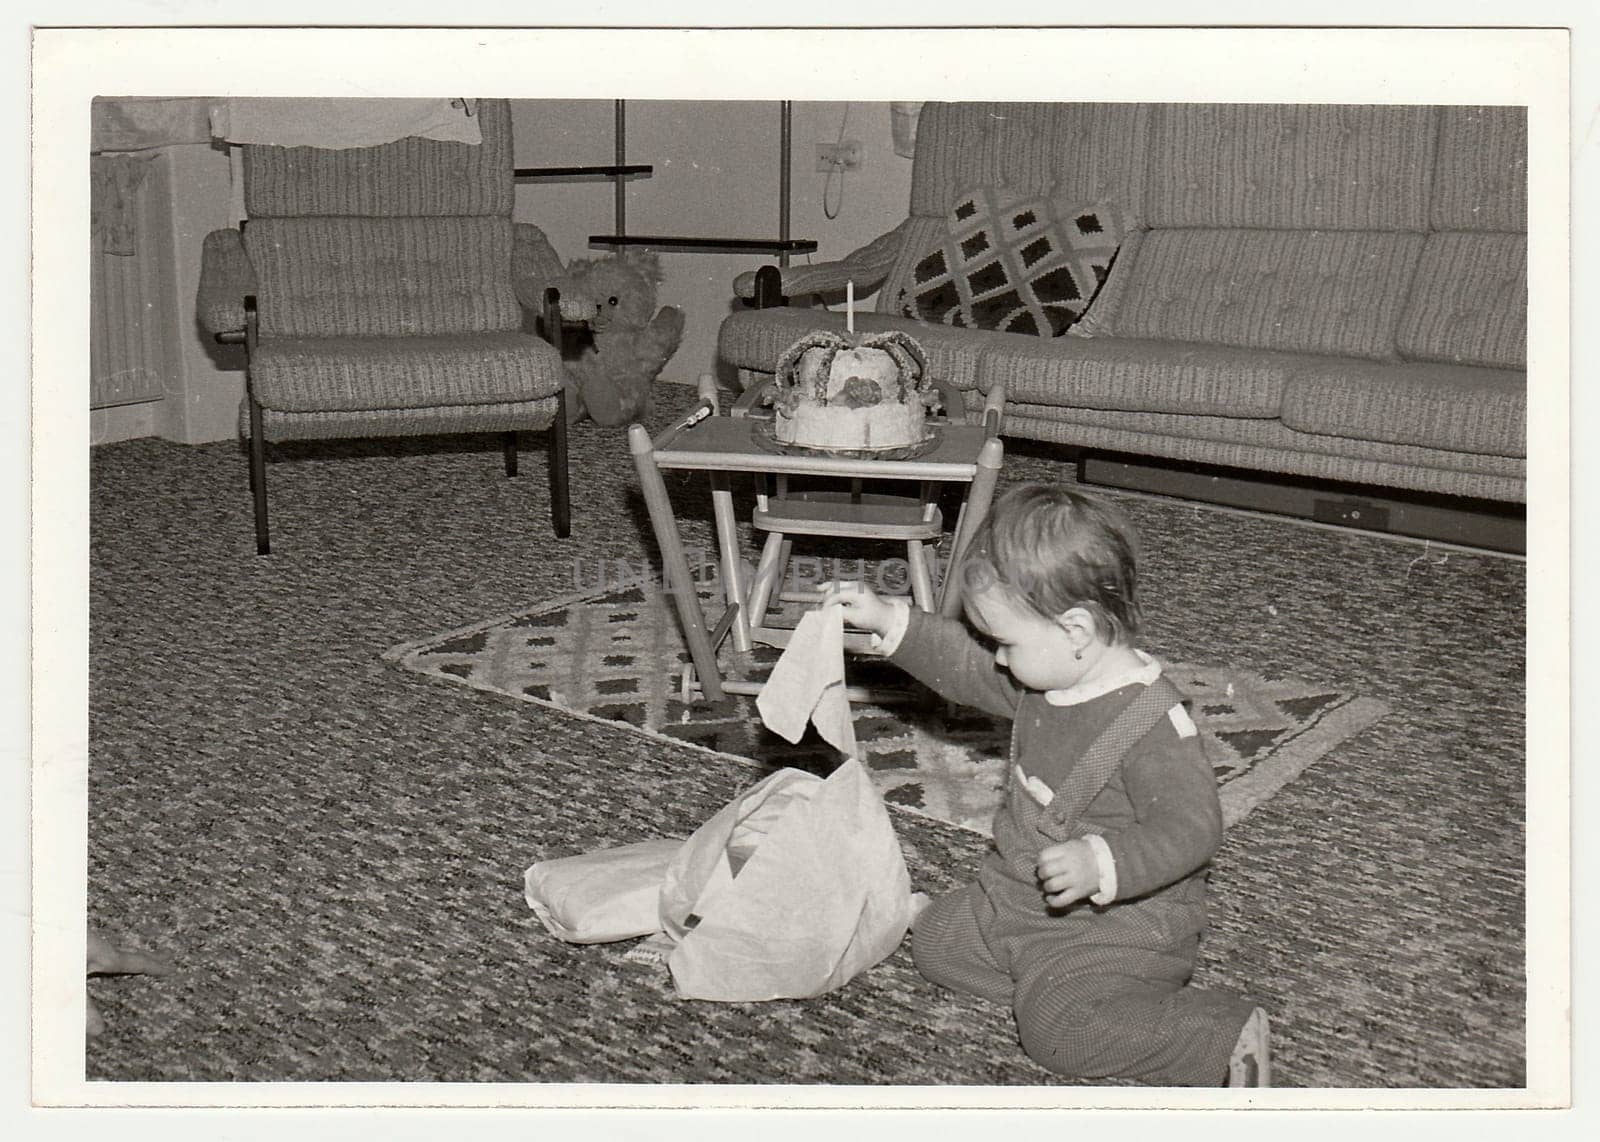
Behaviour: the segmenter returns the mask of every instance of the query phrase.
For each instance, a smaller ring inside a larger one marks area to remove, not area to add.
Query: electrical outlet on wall
[[[838,143],[816,143],[816,171],[823,172],[860,170],[865,149],[859,140],[846,140]]]

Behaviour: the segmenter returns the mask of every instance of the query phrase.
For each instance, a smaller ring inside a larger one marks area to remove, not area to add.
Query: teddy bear
[[[656,291],[663,275],[657,255],[633,250],[621,255],[571,261],[563,267],[545,237],[529,224],[519,225],[517,295],[524,306],[539,313],[545,287],[554,286],[559,290],[562,324],[584,322],[588,331],[565,336],[572,345],[564,355],[568,381],[568,418],[574,422],[586,415],[602,426],[617,426],[642,419],[650,409],[652,383],[680,345],[684,324],[683,312],[669,305],[656,311]]]

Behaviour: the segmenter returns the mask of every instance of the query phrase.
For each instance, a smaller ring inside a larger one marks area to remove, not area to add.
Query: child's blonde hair
[[[1116,510],[1067,486],[1034,482],[1020,485],[1003,494],[977,530],[963,560],[961,570],[963,589],[968,597],[998,584],[1011,598],[1052,619],[1076,607],[1089,611],[1108,643],[1129,643],[1138,632],[1141,616],[1136,594],[1137,539],[1131,524]]]

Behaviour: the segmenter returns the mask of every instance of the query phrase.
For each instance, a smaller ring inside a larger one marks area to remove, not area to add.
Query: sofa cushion
[[[1012,337],[985,350],[980,363],[979,386],[986,391],[996,379],[1005,382],[1008,401],[1063,408],[1185,413],[1252,418],[1277,418],[1288,374],[1306,362],[1305,356],[1191,343],[1113,338],[1065,338],[1044,342]]]
[[[1092,329],[1118,337],[1189,341],[1240,347],[1389,360],[1396,359],[1395,331],[1424,239],[1420,233],[1192,229],[1188,230],[1150,230],[1142,235],[1131,258],[1119,257],[1108,293],[1089,310]]]
[[[1223,443],[1351,459],[1412,463],[1455,472],[1468,472],[1523,479],[1526,473],[1526,458],[1427,447],[1296,431],[1279,420],[1097,410],[1070,410],[1007,403],[1005,434],[1073,443],[1073,429],[1102,428],[1144,433],[1154,437],[1185,438],[1199,447],[1196,452],[1184,454],[1182,458],[1204,462],[1205,445]],[[1216,457],[1208,462],[1225,466],[1253,467]],[[1046,423],[1056,427],[1043,434],[1037,430]],[[1136,447],[1117,449],[1138,454],[1144,451]],[[1090,447],[1086,438],[1075,442]],[[1148,451],[1146,455],[1163,455],[1167,453]],[[1341,478],[1330,472],[1324,472],[1331,478]],[[1360,482],[1356,476],[1342,477]]]
[[[1278,104],[1164,104],[1156,107],[1151,132],[1151,167],[1141,219],[1156,229],[1168,227],[1420,231],[1427,229],[1430,178],[1437,128],[1435,109],[1425,106]]]
[[[482,142],[475,144],[410,137],[377,146],[339,149],[302,146],[247,145],[241,148],[245,210],[251,219],[270,217],[337,216],[424,216],[511,215],[514,203],[511,109],[507,99],[480,99],[476,104]]]
[[[1520,233],[1441,232],[1429,235],[1396,336],[1400,354],[1409,359],[1516,369],[1525,368],[1527,315],[1526,236]]]
[[[1083,206],[1010,188],[976,187],[960,196],[947,216],[945,239],[913,268],[913,307],[918,318],[932,323],[1048,337],[1060,336],[1082,313],[1106,276],[1122,234],[1114,209],[1105,203]]]
[[[1067,410],[1007,405],[1005,431],[1008,436],[1055,442],[1068,446],[1161,457],[1198,464],[1296,474],[1316,479],[1405,488],[1448,495],[1516,502],[1526,500],[1526,461],[1521,459],[1297,432],[1274,420],[1092,410]]]
[[[1523,107],[1440,107],[1438,158],[1435,165],[1429,228],[1437,230],[1472,230],[1525,231],[1527,226],[1527,109]]]
[[[252,219],[244,230],[244,243],[257,278],[262,336],[414,336],[518,330],[523,319],[511,279],[512,222],[508,217],[426,218],[330,218]]]
[[[749,309],[730,315],[720,326],[718,351],[720,359],[736,367],[772,373],[781,354],[799,338],[817,330],[845,331],[845,313],[827,310],[782,307],[760,310]],[[978,360],[985,348],[996,343],[1019,340],[1017,335],[932,325],[890,315],[857,312],[854,323],[857,332],[904,331],[924,349],[929,376],[949,382],[961,390],[978,388]],[[1040,342],[1035,338],[1028,338],[1032,345]]]
[[[540,431],[550,426],[561,408],[555,395],[536,400],[510,403],[460,405],[418,409],[299,412],[269,410],[263,418],[264,437],[271,441],[452,434],[471,434],[514,431]],[[239,435],[247,441],[251,435],[248,399],[240,403]]]
[[[1526,375],[1518,371],[1435,364],[1376,365],[1354,362],[1308,366],[1291,376],[1284,392],[1282,422],[1295,431],[1356,439],[1510,457],[1526,457]]]
[[[1141,215],[1149,145],[1150,105],[1135,103],[1060,103],[1044,102],[952,103],[926,102],[920,112],[908,210],[912,217],[942,218],[960,194],[974,185],[1009,186],[1037,193],[1057,193],[1079,203],[1107,200],[1117,203],[1135,217]]]
[[[262,338],[251,361],[251,385],[263,407],[280,411],[305,412],[432,408],[437,406],[526,402],[553,396],[565,383],[565,370],[553,346],[531,334],[514,332],[465,336],[350,338]]]

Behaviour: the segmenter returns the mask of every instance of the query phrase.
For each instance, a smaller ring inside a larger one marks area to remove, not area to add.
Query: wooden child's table
[[[715,394],[703,383],[698,404],[652,440],[642,425],[632,424],[627,434],[663,562],[663,581],[674,602],[702,692],[709,701],[721,701],[726,693],[714,651],[721,638],[732,635],[735,652],[749,652],[761,617],[749,615],[749,592],[733,506],[732,473],[964,484],[968,489],[958,517],[948,566],[954,568],[991,503],[1003,457],[998,429],[1003,393],[989,403],[983,423],[938,421],[935,442],[923,453],[908,459],[861,459],[777,449],[762,433],[764,421],[757,417],[718,415]],[[710,478],[725,611],[708,629],[661,472],[667,469],[706,471]],[[939,611],[951,615],[960,607],[959,594],[946,575],[940,589]]]

